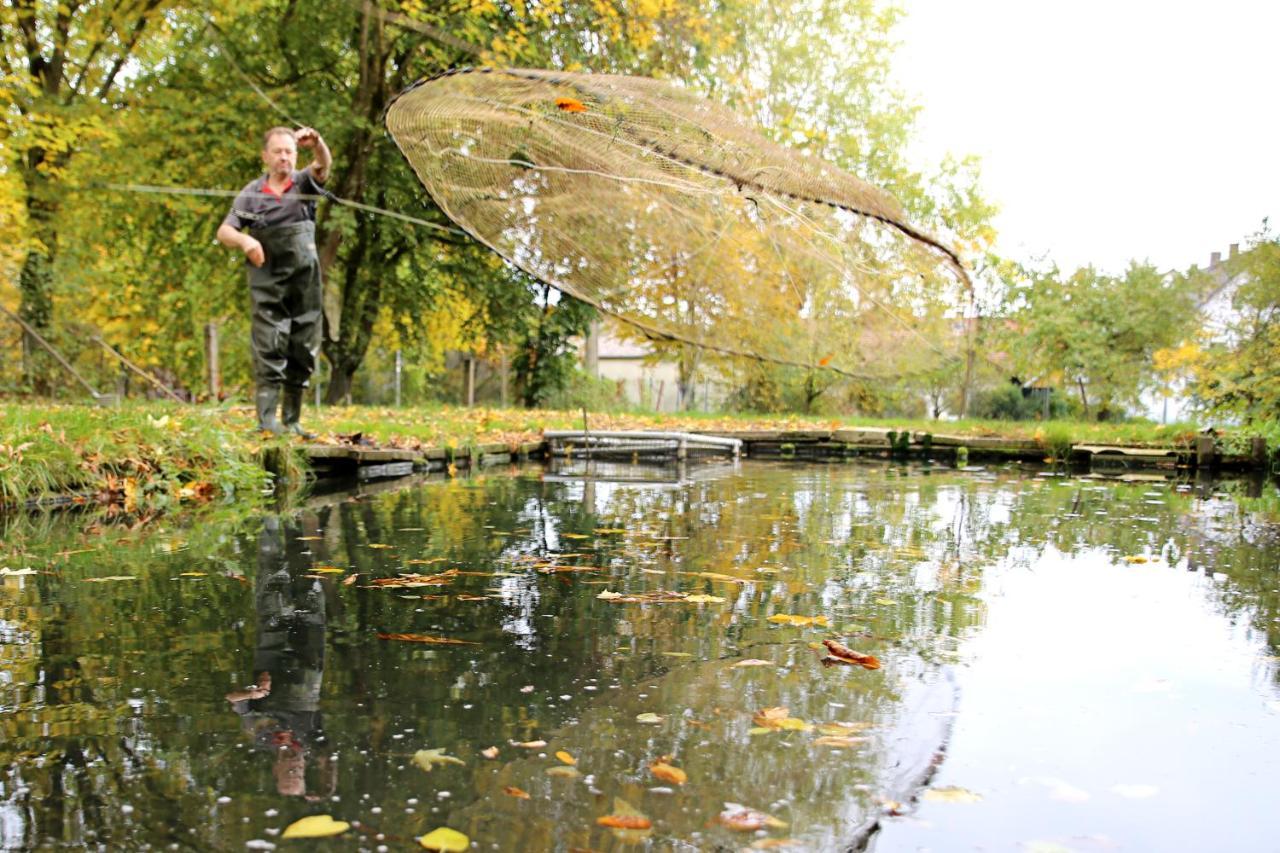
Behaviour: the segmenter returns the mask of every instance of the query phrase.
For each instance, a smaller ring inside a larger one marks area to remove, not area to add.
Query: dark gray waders
[[[319,261],[316,248],[314,222],[305,222],[250,230],[250,234],[262,244],[266,261],[262,267],[247,266],[252,307],[251,340],[256,386],[256,404],[259,429],[278,434],[290,432],[310,438],[299,424],[303,392],[316,365],[322,335],[322,292]],[[283,391],[283,423],[276,415]]]

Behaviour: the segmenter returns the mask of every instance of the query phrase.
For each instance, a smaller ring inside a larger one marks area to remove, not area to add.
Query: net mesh
[[[898,375],[950,359],[945,322],[938,323],[941,282],[968,285],[964,270],[951,248],[908,223],[893,196],[823,161],[772,142],[724,107],[671,84],[645,78],[515,69],[459,69],[421,81],[398,96],[386,113],[386,127],[435,202],[456,223],[523,271],[614,316],[645,337],[686,343],[704,350],[867,377]]]

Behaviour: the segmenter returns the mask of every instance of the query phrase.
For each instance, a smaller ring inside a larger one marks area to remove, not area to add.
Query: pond
[[[1270,804],[1280,747],[1280,577],[1274,489],[1254,497],[1169,481],[1109,482],[1014,469],[958,470],[879,464],[804,466],[747,462],[674,471],[598,466],[590,471],[523,469],[368,493],[311,498],[303,509],[224,525],[208,520],[162,528],[96,521],[9,519],[5,539],[30,541],[25,559],[7,565],[0,596],[0,841],[4,849],[81,846],[131,850],[418,849],[417,838],[446,826],[481,850],[921,850],[1274,850],[1280,821]],[[295,820],[322,814],[351,827],[322,841],[283,838]],[[822,640],[838,640],[867,665],[831,661]]]

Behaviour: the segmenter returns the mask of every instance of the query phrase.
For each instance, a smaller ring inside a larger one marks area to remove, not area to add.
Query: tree
[[[4,84],[6,166],[21,175],[27,238],[19,279],[21,295],[20,315],[38,331],[47,331],[53,319],[54,267],[58,249],[58,217],[65,191],[63,180],[75,153],[110,135],[109,117],[110,99],[129,85],[125,69],[135,62],[145,64],[164,54],[162,46],[175,31],[193,25],[194,19],[165,0],[78,2],[47,2],[43,0],[16,0],[0,10],[0,70]],[[41,391],[49,388],[42,364],[34,361],[34,341],[24,341],[24,360],[30,380]]]
[[[1154,381],[1153,353],[1181,341],[1196,320],[1194,295],[1180,277],[1162,275],[1152,264],[1132,262],[1123,276],[1110,276],[1088,266],[1065,276],[1055,267],[1031,275],[1014,289],[1010,301],[1015,306],[1007,345],[1013,357],[1015,369],[1024,381],[1059,384],[1076,393],[1085,416],[1105,420],[1138,401],[1140,393]]]

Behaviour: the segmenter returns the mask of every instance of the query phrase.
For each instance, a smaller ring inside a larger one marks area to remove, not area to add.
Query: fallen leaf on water
[[[596,823],[602,826],[619,829],[647,829],[652,827],[652,821],[646,817],[630,815],[610,815],[597,818]]]
[[[1136,564],[1140,564],[1150,562],[1150,558],[1145,555],[1129,555],[1124,557],[1124,559],[1127,563]]]
[[[597,819],[597,824],[609,827],[615,838],[626,843],[638,843],[643,841],[650,835],[652,824],[648,817],[621,797],[615,796],[612,814]]]
[[[370,543],[366,546],[372,549],[389,549],[393,547],[393,546],[389,544],[379,543]]]
[[[689,603],[722,603],[726,600],[722,597],[700,594],[688,595],[684,600]]]
[[[446,827],[440,827],[423,836],[419,840],[420,845],[425,849],[437,851],[441,853],[463,853],[470,848],[470,839],[462,833]]]
[[[784,707],[770,707],[756,712],[753,716],[753,721],[757,727],[774,730],[799,731],[809,731],[814,727],[802,719],[790,717],[788,709]]]
[[[499,749],[495,746],[491,746],[491,747],[481,750],[481,755],[487,759],[496,759],[499,753]]]
[[[544,748],[548,743],[544,740],[532,740],[534,741],[522,742],[512,742],[512,745],[516,747],[528,749],[539,749]]]
[[[816,724],[817,730],[824,735],[833,736],[844,736],[874,728],[874,724],[869,722],[828,722]]]
[[[682,652],[677,652],[665,651],[661,653],[665,656],[679,658],[689,658],[693,657],[692,653]]]
[[[880,662],[875,656],[854,651],[836,641],[828,639],[822,641],[829,652],[831,657],[840,662],[862,666],[866,669],[873,670],[880,668]]]
[[[765,708],[758,711],[753,715],[753,720],[757,725],[766,726],[789,717],[789,708],[780,706],[774,706]]]
[[[357,573],[349,576],[342,581],[342,585],[346,586],[350,586],[356,582],[360,575],[361,574]]]
[[[522,799],[530,799],[530,794],[527,792],[515,786],[505,786],[503,789],[504,793],[515,798]]]
[[[588,534],[572,533],[561,533],[559,534],[562,538],[571,539],[587,539],[591,538]]]
[[[102,576],[104,577],[84,578],[85,582],[96,582],[94,583],[121,581],[136,580],[136,576]]]
[[[314,567],[313,571],[319,573],[344,573],[346,570],[340,567],[324,565],[325,566],[318,566]]]
[[[715,818],[719,823],[727,828],[738,831],[752,832],[767,828],[782,828],[788,824],[769,815],[746,807],[739,804],[725,802],[725,809]]]
[[[611,600],[623,598],[623,594],[606,589],[596,596],[597,599],[606,600]]]
[[[205,572],[191,571],[179,573],[181,577],[206,577],[207,573]]]
[[[677,785],[682,785],[686,783],[687,779],[687,774],[681,769],[668,764],[665,759],[660,759],[650,764],[649,769],[654,776],[662,781]]]
[[[379,633],[377,635],[378,639],[431,644],[460,645],[478,645],[479,643],[450,638],[417,634],[397,633]]]
[[[927,789],[923,794],[923,800],[933,802],[966,803],[974,803],[982,801],[982,797],[961,787],[951,786]]]
[[[547,775],[560,778],[577,778],[582,774],[574,767],[558,765],[549,767],[544,771]]]
[[[848,748],[858,746],[863,744],[871,739],[864,737],[834,736],[827,735],[815,739],[813,743],[817,746],[828,746],[840,748]]]
[[[444,754],[444,747],[435,749],[425,749],[416,751],[412,759],[413,763],[424,771],[430,772],[436,764],[456,764],[465,766],[465,762],[455,757]]]
[[[459,573],[457,569],[452,569],[444,572],[432,575],[423,575],[414,573],[402,574],[396,577],[388,578],[376,578],[371,581],[372,585],[380,588],[387,587],[415,587],[445,585],[451,583]]]
[[[281,835],[283,839],[303,838],[316,838],[327,837],[340,834],[345,831],[351,826],[348,822],[336,820],[328,815],[316,815],[303,818],[287,826]]]
[[[638,715],[635,718],[637,722],[649,724],[656,724],[661,723],[664,719],[664,717],[652,712],[646,712]]]
[[[481,601],[488,600],[488,596],[480,595],[460,594],[455,596],[456,600],[468,602],[473,601]]]
[[[695,576],[704,578],[715,581],[725,582],[739,584],[746,584],[752,582],[748,579],[739,578],[720,573],[712,572],[680,572],[680,574]]]
[[[745,659],[732,665],[732,668],[739,668],[765,666],[775,666],[774,662],[760,659]]]
[[[563,763],[567,765],[577,765],[577,760],[572,755],[567,752],[562,750],[555,753],[555,757]]]
[[[888,606],[896,605],[898,602],[892,599],[882,598],[878,598],[880,599],[875,599],[874,603],[881,605]]]
[[[814,626],[829,627],[827,616],[808,616],[785,614],[776,614],[769,617],[767,621],[777,624],[783,624],[798,627]]]
[[[621,534],[629,532],[624,528],[596,528],[593,532],[597,534]]]

